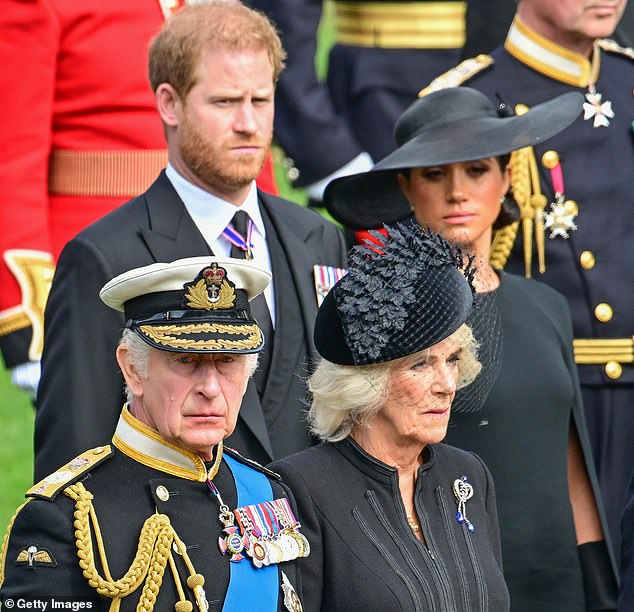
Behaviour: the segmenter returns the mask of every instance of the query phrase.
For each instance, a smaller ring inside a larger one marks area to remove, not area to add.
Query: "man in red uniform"
[[[3,96],[3,110],[0,120],[3,160],[0,166],[0,190],[3,195],[0,218],[0,351],[15,384],[33,393],[37,387],[43,336],[43,313],[57,257],[67,241],[85,227],[135,195],[144,191],[166,164],[167,156],[162,128],[147,79],[147,49],[150,38],[160,29],[164,20],[183,3],[179,0],[82,0],[6,0],[0,12],[0,87],[11,94]],[[269,159],[257,183],[266,192],[276,192]]]

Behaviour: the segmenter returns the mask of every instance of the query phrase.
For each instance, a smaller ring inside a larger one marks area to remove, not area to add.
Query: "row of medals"
[[[307,557],[310,552],[310,546],[306,537],[296,528],[286,528],[281,532],[267,538],[259,538],[251,533],[248,537],[248,543],[246,547],[246,552],[256,567],[290,561],[300,557]]]
[[[299,530],[299,523],[286,527],[276,534],[267,534],[263,536],[258,536],[248,529],[243,527],[244,533],[240,533],[240,527],[236,526],[233,520],[225,521],[225,530],[226,536],[218,538],[218,546],[223,555],[229,553],[231,562],[238,562],[244,559],[244,551],[250,557],[255,567],[260,567],[283,562],[291,561],[300,557],[307,557],[310,552],[310,545],[307,539]]]

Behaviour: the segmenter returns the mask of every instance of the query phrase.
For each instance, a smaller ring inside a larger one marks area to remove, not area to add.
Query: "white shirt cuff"
[[[345,176],[365,172],[371,169],[374,164],[372,159],[369,154],[364,152],[360,154],[335,172],[313,184],[306,186],[306,191],[311,199],[320,201],[323,200],[323,194],[328,184],[333,180]]]

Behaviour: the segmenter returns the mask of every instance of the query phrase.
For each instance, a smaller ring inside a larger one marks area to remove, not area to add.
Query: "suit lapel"
[[[284,218],[272,204],[274,197],[270,195],[260,191],[259,200],[276,231],[292,276],[299,300],[306,342],[312,357],[317,357],[312,338],[314,321],[317,311],[317,304],[315,291],[313,285],[313,275],[312,262],[309,258],[304,244],[294,229],[285,222]],[[280,296],[276,291],[276,312],[280,312],[283,305],[279,303]]]
[[[293,385],[288,384],[298,372],[298,367],[306,353],[304,325],[296,282],[289,267],[289,259],[267,211],[262,206],[262,214],[266,227],[267,242],[275,285],[275,305],[277,316],[272,355],[261,403],[266,407],[265,418],[270,428],[276,422],[281,410],[294,400],[288,395],[293,393]]]
[[[159,262],[168,262],[187,257],[210,255],[213,254],[207,243],[188,213],[182,201],[174,189],[164,171],[146,193],[146,199],[149,227],[141,230],[141,236],[155,260]]]

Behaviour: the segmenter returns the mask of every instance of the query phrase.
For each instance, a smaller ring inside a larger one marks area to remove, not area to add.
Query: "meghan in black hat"
[[[597,591],[608,594],[605,609],[610,609],[609,596],[615,585],[605,538],[607,531],[590,448],[572,348],[571,318],[565,298],[545,285],[497,270],[490,264],[494,226],[507,223],[514,206],[507,193],[514,179],[508,165],[508,154],[516,148],[533,145],[564,129],[579,114],[581,99],[577,93],[566,94],[513,117],[508,109],[501,115],[484,94],[462,87],[439,91],[417,100],[399,119],[395,132],[399,147],[368,173],[333,181],[325,195],[332,214],[355,228],[370,227],[405,217],[458,243],[476,258],[477,266],[475,305],[484,312],[495,302],[501,320],[502,350],[501,369],[484,405],[477,411],[453,411],[446,442],[480,454],[492,472],[497,489],[505,573],[514,611],[534,611],[546,607],[563,612],[584,610],[586,593]],[[498,352],[489,332],[481,333],[477,308],[469,321],[483,352]]]
[[[441,237],[411,224],[390,227],[377,246],[358,246],[351,255],[349,271],[328,294],[318,312],[313,338],[322,359],[308,384],[314,398],[308,415],[314,432],[325,443],[272,464],[295,493],[302,528],[311,544],[311,554],[301,566],[305,611],[430,610],[508,611],[509,596],[502,573],[494,489],[488,470],[477,456],[442,444],[453,402],[459,388],[469,389],[481,369],[472,332],[465,324],[472,304],[474,271],[470,261]]]

